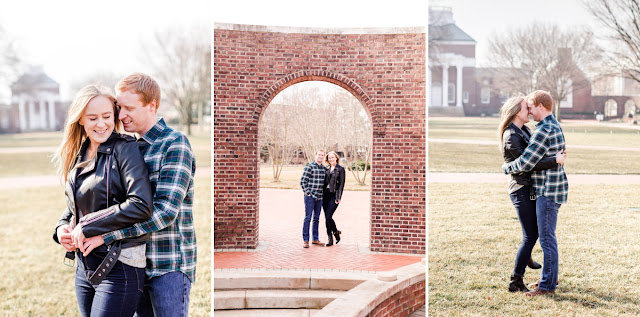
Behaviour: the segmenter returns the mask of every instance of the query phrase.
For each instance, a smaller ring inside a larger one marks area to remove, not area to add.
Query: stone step
[[[376,277],[371,273],[337,272],[281,271],[274,272],[266,271],[255,272],[239,271],[230,271],[228,272],[215,272],[213,281],[215,290],[261,289],[302,289],[347,290],[351,289],[365,281]]]
[[[320,310],[310,309],[244,309],[240,310],[215,310],[215,317],[310,317],[315,315]]]
[[[252,309],[275,308],[297,308],[318,309],[322,308],[346,292],[342,291],[299,289],[301,290],[214,290],[214,311],[229,309]]]

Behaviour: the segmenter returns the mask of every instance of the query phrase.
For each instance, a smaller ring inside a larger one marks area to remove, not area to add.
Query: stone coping
[[[222,23],[216,22],[214,25],[214,30],[230,30],[235,31],[258,32],[289,33],[316,34],[419,34],[423,33],[426,34],[426,26],[404,27],[374,27],[352,28],[334,28],[312,27],[269,26],[263,25],[236,24],[230,23]]]
[[[321,311],[314,315],[314,317],[329,317],[338,316],[353,317],[360,316],[364,317],[368,314],[385,300],[397,293],[409,287],[426,279],[426,268],[424,262],[409,265],[393,271],[397,276],[397,281],[386,282],[376,279],[367,280],[342,295],[324,307]]]
[[[426,254],[403,253],[397,252],[372,252],[370,249],[370,245],[366,244],[358,244],[358,251],[363,254],[391,255],[408,256],[426,257]],[[217,252],[262,252],[267,250],[269,246],[269,241],[259,241],[257,248],[253,249],[243,248],[229,248],[225,249],[221,248],[217,249],[214,249],[214,253]]]

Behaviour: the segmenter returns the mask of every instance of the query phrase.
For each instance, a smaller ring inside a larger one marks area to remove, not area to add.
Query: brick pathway
[[[359,245],[368,245],[369,235],[369,214],[370,199],[369,192],[361,191],[348,191],[343,194],[343,199],[334,216],[337,226],[342,232],[340,244],[329,247],[310,246],[307,250],[302,247],[302,224],[304,215],[302,190],[260,189],[260,199],[259,240],[268,244],[266,251],[254,252],[214,252],[214,269],[302,269],[364,271],[384,271],[391,270],[421,261],[424,256],[399,255],[364,253],[360,252]],[[326,243],[327,239],[324,218],[324,214],[322,214],[320,224],[320,240]]]

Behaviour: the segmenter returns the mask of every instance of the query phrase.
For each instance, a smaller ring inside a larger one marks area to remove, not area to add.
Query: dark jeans
[[[319,219],[321,211],[322,205],[322,199],[316,199],[310,196],[304,195],[305,211],[305,216],[303,224],[303,240],[307,242],[309,241],[309,226],[312,219],[313,219],[312,226],[312,233],[313,241],[319,241]]]
[[[539,286],[539,288],[548,291],[554,291],[558,280],[559,262],[559,255],[556,234],[557,218],[559,209],[561,205],[554,202],[544,196],[539,196],[536,202],[537,221],[540,238],[540,244],[544,254],[544,259]]]
[[[144,287],[145,268],[136,268],[117,261],[105,279],[97,286],[91,285],[86,276],[86,270],[93,272],[97,268],[106,254],[105,252],[98,252],[94,251],[84,258],[81,253],[77,252],[78,263],[75,281],[76,295],[79,306],[80,312],[83,317],[92,317],[103,316],[108,317],[115,316],[132,317],[137,307]]]
[[[323,195],[323,206],[325,217],[325,222],[328,236],[331,236],[333,232],[337,232],[338,230],[336,226],[334,219],[333,221],[333,216],[339,204],[336,204],[336,194],[328,191],[325,191]]]
[[[184,273],[175,271],[145,280],[144,293],[141,298],[140,303],[136,312],[136,317],[173,317],[188,316],[189,301],[190,295],[191,283],[188,277]]]
[[[513,274],[519,276],[524,276],[526,266],[531,256],[532,250],[538,238],[538,227],[536,213],[536,200],[530,200],[529,190],[529,186],[525,186],[510,194],[511,201],[516,209],[519,219],[521,225],[523,238],[517,253]]]

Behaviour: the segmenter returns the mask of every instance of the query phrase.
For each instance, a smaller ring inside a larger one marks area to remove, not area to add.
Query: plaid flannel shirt
[[[304,169],[300,184],[302,188],[305,195],[309,195],[315,199],[319,200],[323,198],[323,190],[326,168],[316,162],[312,162],[314,163],[307,164]]]
[[[153,209],[151,219],[123,229],[104,234],[103,238],[106,244],[112,241],[151,233],[150,239],[147,243],[146,252],[147,260],[146,275],[150,278],[176,271],[182,272],[189,278],[191,282],[195,284],[196,254],[196,239],[192,211],[194,192],[193,178],[195,173],[195,158],[189,142],[185,135],[167,126],[162,118],[157,123],[137,141],[149,171],[151,184],[154,191],[153,198]]]
[[[554,156],[559,152],[565,149],[565,141],[562,129],[553,115],[548,115],[536,125],[536,129],[533,133],[530,139],[529,144],[522,155],[512,162],[503,164],[502,167],[505,174],[514,174],[531,171],[536,164],[544,157]],[[531,178],[537,196],[544,196],[558,204],[564,204],[567,202],[568,190],[568,181],[562,164],[557,167],[545,170],[531,172]]]

